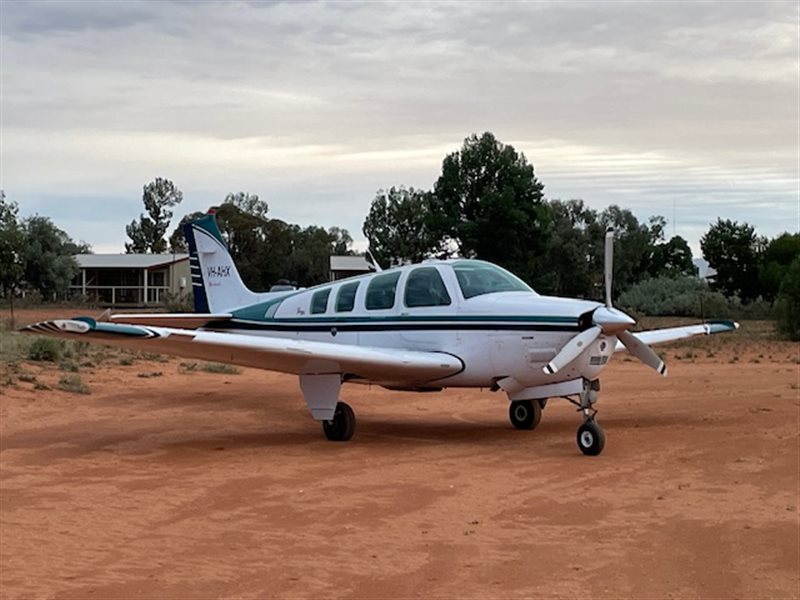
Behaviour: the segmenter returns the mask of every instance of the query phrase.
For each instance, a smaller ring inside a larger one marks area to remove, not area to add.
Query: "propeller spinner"
[[[613,270],[613,250],[614,232],[610,226],[605,233],[605,260],[604,269],[605,291],[605,305],[595,309],[592,314],[592,326],[569,340],[552,360],[543,368],[547,374],[554,374],[576,359],[602,334],[616,336],[631,354],[663,376],[667,375],[667,368],[663,360],[649,347],[628,331],[635,324],[635,320],[623,312],[613,307],[611,297]]]

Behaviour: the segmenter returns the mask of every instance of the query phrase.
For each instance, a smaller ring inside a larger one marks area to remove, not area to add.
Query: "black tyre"
[[[333,419],[328,421],[323,421],[323,430],[327,439],[333,441],[347,441],[354,435],[356,420],[354,412],[350,406],[343,402],[338,402],[335,411]]]
[[[509,419],[514,427],[518,429],[530,430],[535,428],[539,423],[541,419],[542,409],[539,401],[525,400],[511,402],[509,409]]]
[[[601,427],[592,421],[587,421],[578,428],[577,435],[577,442],[580,449],[585,455],[596,456],[602,452],[605,442],[605,436]]]

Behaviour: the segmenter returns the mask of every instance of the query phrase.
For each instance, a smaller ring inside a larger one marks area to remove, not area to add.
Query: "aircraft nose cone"
[[[595,310],[593,317],[593,323],[598,326],[607,334],[613,334],[628,329],[636,324],[636,321],[631,317],[618,309],[605,307],[600,307]]]

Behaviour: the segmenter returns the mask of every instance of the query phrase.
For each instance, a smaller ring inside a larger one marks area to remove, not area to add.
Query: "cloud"
[[[640,3],[362,3],[2,2],[2,134],[0,185],[28,211],[47,209],[77,228],[73,235],[104,245],[122,242],[123,225],[139,214],[141,186],[155,176],[170,176],[186,193],[185,212],[202,209],[234,190],[254,191],[269,201],[273,216],[306,224],[343,225],[357,235],[376,188],[402,184],[430,188],[446,153],[457,149],[467,134],[489,130],[527,154],[551,197],[581,197],[597,208],[613,203],[631,207],[640,215],[677,212],[679,229],[697,247],[698,228],[720,216],[748,220],[769,236],[798,224],[798,8],[790,3],[684,3],[680,4]],[[71,216],[102,205],[116,208],[98,211],[104,221],[82,225]]]

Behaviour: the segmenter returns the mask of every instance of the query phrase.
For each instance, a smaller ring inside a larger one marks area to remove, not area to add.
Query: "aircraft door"
[[[459,340],[456,317],[457,309],[455,299],[457,297],[445,282],[441,272],[435,265],[417,267],[409,271],[402,287],[398,304],[400,308],[399,320],[402,325],[401,338],[405,347],[412,349],[454,352]]]

